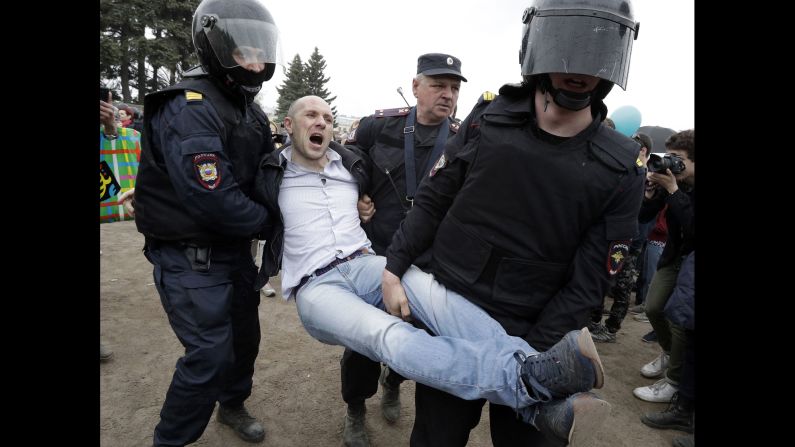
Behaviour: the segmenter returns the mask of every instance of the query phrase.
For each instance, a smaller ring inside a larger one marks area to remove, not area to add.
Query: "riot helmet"
[[[276,64],[283,65],[279,31],[272,16],[260,0],[203,0],[196,9],[192,20],[193,40],[200,62],[210,74],[222,79],[227,79],[238,85],[248,94],[256,94],[260,89],[262,84],[273,76]],[[243,67],[248,64],[264,64],[264,69],[256,73]]]
[[[522,19],[524,26],[519,57],[523,76],[527,79],[536,75],[538,84],[543,91],[551,93],[555,102],[562,107],[573,110],[579,110],[588,106],[593,99],[602,100],[615,84],[626,90],[632,46],[638,35],[639,23],[634,21],[631,2],[627,0],[534,0],[534,5],[524,10]],[[591,93],[575,93],[553,88],[548,73],[573,73],[594,76],[602,79]]]

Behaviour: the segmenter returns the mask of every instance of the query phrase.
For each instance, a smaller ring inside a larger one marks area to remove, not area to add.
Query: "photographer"
[[[677,390],[681,375],[685,341],[684,329],[666,320],[663,310],[674,288],[683,258],[695,249],[694,219],[695,211],[695,198],[694,194],[695,174],[694,129],[690,129],[672,135],[665,141],[666,153],[664,157],[653,154],[648,163],[647,179],[651,187],[646,189],[639,220],[643,222],[652,220],[667,203],[666,220],[669,238],[657,264],[657,270],[651,282],[646,299],[646,314],[657,336],[663,352],[651,362],[643,366],[640,373],[647,378],[664,377],[653,385],[636,388],[632,394],[643,400],[653,402],[669,402]]]

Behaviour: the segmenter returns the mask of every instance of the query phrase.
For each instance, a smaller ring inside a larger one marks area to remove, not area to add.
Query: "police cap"
[[[436,53],[422,54],[418,59],[417,73],[430,76],[443,75],[451,75],[458,78],[466,83],[467,79],[461,73],[461,61],[457,58],[448,54]]]

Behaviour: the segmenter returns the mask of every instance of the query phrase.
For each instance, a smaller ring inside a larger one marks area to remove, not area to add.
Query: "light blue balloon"
[[[610,117],[614,122],[617,131],[629,137],[633,135],[638,129],[641,123],[641,113],[635,106],[628,105],[617,108]]]

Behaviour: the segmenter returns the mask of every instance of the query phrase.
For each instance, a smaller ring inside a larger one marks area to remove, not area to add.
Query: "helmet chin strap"
[[[548,74],[540,75],[540,86],[545,95],[547,92],[551,94],[554,102],[559,106],[569,110],[576,111],[582,110],[590,105],[592,100],[592,92],[579,93],[555,88],[552,84],[551,80]]]

